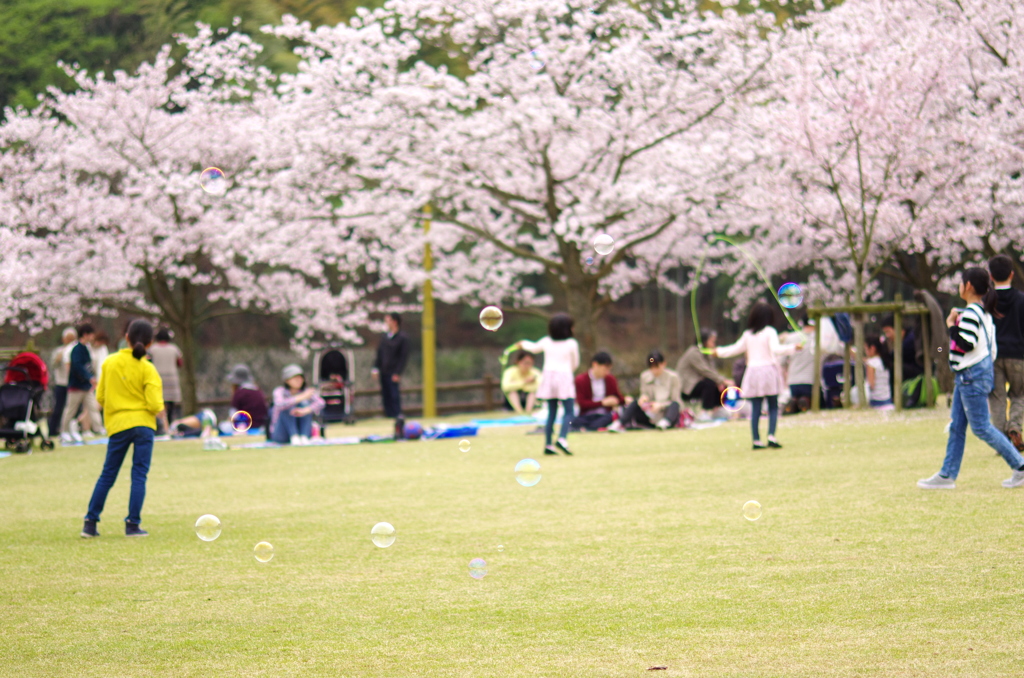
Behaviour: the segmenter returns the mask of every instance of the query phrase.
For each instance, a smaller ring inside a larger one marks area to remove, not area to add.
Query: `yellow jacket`
[[[137,359],[133,357],[131,347],[112,354],[104,361],[96,394],[99,404],[103,407],[105,427],[109,436],[136,427],[156,428],[155,415],[164,409],[162,382],[157,370],[147,358]]]
[[[524,377],[521,372],[518,366],[512,365],[505,369],[502,376],[501,385],[503,392],[508,393],[519,391],[523,391],[527,393],[532,393],[537,391],[541,378],[541,371],[535,367],[531,368],[530,373]],[[533,381],[526,383],[526,379],[533,376]]]

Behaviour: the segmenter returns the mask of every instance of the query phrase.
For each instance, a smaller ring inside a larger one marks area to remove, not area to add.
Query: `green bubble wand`
[[[720,235],[716,235],[709,245],[719,241],[725,242],[739,250],[751,264],[778,304],[790,325],[795,332],[800,332],[800,328],[791,315],[785,305],[783,305],[776,291],[770,282],[767,275],[757,261],[746,249],[729,237]],[[703,354],[711,354],[712,350],[704,347],[701,338],[701,334],[697,310],[697,300],[696,296],[708,250],[706,248],[697,268],[693,287],[691,289],[691,313],[696,332],[697,345]]]

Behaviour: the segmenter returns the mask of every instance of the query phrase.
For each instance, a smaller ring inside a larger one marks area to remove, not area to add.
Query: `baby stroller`
[[[828,409],[842,407],[843,378],[843,361],[841,360],[824,363],[822,367],[822,375],[824,386],[824,392],[825,396],[822,405]],[[854,372],[851,365],[850,377],[851,379],[851,389],[855,386],[854,379]]]
[[[47,393],[48,375],[46,366],[42,359],[33,353],[26,352],[16,355],[3,369],[5,382],[0,387],[0,438],[4,438],[6,449],[19,453],[31,452],[33,437],[41,438],[40,450],[53,450],[54,444],[42,431],[39,424],[49,413],[47,405],[44,400]]]
[[[342,422],[352,425],[356,420],[352,413],[354,391],[350,370],[354,371],[354,357],[351,350],[342,351],[337,349],[331,349],[322,354],[318,353],[314,355],[313,368],[313,381],[326,404],[320,414],[320,430],[324,431],[324,425],[328,423]]]

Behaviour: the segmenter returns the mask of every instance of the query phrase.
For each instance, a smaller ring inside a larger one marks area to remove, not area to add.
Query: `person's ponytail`
[[[136,319],[131,322],[128,328],[127,335],[127,341],[132,347],[132,354],[135,359],[140,360],[147,354],[147,347],[152,343],[154,334],[152,325],[149,322],[142,319]]]
[[[1002,317],[997,308],[998,302],[998,295],[994,287],[990,274],[986,269],[979,267],[974,267],[964,270],[961,281],[965,284],[970,283],[975,293],[982,297],[982,305],[985,311],[997,318]]]

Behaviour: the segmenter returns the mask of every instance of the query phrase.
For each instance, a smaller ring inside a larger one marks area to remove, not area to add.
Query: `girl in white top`
[[[998,452],[1013,470],[1012,476],[1002,482],[1003,487],[1012,488],[1024,486],[1024,460],[1006,435],[991,423],[987,397],[994,387],[994,361],[997,356],[995,329],[991,314],[996,311],[997,297],[988,271],[978,266],[964,271],[959,287],[960,297],[969,304],[966,309],[953,309],[946,320],[950,338],[949,359],[955,382],[951,405],[951,418],[945,459],[941,470],[932,477],[917,481],[920,489],[955,489],[964,451],[968,424],[976,436]]]
[[[884,347],[880,336],[868,336],[865,341],[865,352],[866,382],[868,386],[868,395],[869,403],[872,408],[893,409],[894,405],[890,393],[890,374],[882,358]]]
[[[775,437],[778,414],[778,395],[785,387],[785,382],[776,356],[791,354],[803,348],[802,344],[792,345],[781,345],[776,329],[771,324],[774,318],[773,310],[766,301],[758,300],[753,307],[748,320],[748,328],[734,344],[713,349],[713,355],[720,357],[733,357],[745,353],[747,362],[741,386],[742,396],[751,402],[751,421],[754,449],[762,449],[767,446],[760,442],[759,424],[763,398],[767,398],[769,410],[769,424],[768,447],[782,448]]]
[[[548,401],[548,416],[545,428],[545,454],[553,455],[558,453],[552,443],[552,437],[558,406],[562,404],[564,411],[560,434],[556,442],[557,447],[566,455],[571,455],[567,441],[570,420],[574,412],[575,389],[574,374],[580,363],[579,346],[572,333],[574,320],[567,314],[556,314],[549,321],[549,335],[536,342],[525,340],[518,342],[515,346],[531,353],[544,353],[544,362],[540,385],[537,392],[537,398]]]

